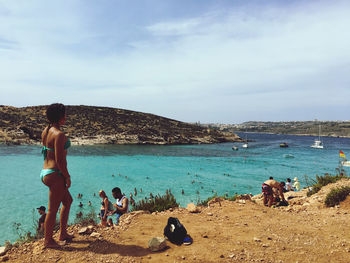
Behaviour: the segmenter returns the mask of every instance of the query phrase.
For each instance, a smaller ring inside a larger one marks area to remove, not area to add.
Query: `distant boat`
[[[238,149],[238,147],[236,146],[232,146],[232,150],[233,150],[237,151]]]
[[[248,148],[248,142],[247,138],[247,134],[246,132],[245,141],[245,142],[242,146],[242,148]]]
[[[280,147],[283,148],[284,148],[288,147],[288,143],[284,142],[282,143],[280,143]]]
[[[310,147],[319,149],[323,149],[324,148],[323,143],[322,144],[320,133],[321,135],[321,125],[319,125],[319,135],[317,140],[316,138],[314,142]]]
[[[341,161],[341,165],[346,167],[350,167],[350,161],[349,161],[345,159]]]
[[[294,155],[290,154],[284,154],[283,157],[288,159],[293,158],[294,158]]]

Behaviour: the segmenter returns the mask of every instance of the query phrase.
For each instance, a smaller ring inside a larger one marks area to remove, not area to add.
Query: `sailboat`
[[[247,134],[246,132],[245,142],[242,146],[242,148],[248,148],[248,142],[247,138]]]
[[[323,144],[320,137],[321,131],[321,125],[319,125],[319,135],[317,140],[316,138],[314,142],[310,147],[319,149],[323,149],[323,147],[324,149]]]

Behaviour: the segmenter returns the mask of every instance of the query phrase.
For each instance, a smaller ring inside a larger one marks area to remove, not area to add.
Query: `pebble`
[[[185,260],[187,258],[184,256],[182,256],[182,259]]]
[[[213,213],[210,212],[206,214],[209,216],[213,216]]]
[[[256,242],[261,242],[261,239],[260,239],[256,237],[255,237],[252,239]]]
[[[234,258],[235,256],[235,254],[231,254],[230,253],[229,258]]]

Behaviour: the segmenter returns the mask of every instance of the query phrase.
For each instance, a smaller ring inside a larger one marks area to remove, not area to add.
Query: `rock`
[[[255,237],[252,239],[256,242],[261,242],[261,239],[260,239],[256,237]]]
[[[210,212],[206,214],[209,216],[213,216],[213,213]]]
[[[186,209],[191,213],[196,213],[200,212],[199,208],[193,203],[190,203],[188,204]]]
[[[238,200],[238,203],[242,204],[246,204],[246,201],[244,200]]]
[[[204,235],[201,237],[205,238],[208,238],[208,235]]]
[[[1,262],[5,262],[9,260],[9,257],[8,256],[4,256],[1,258]]]
[[[90,237],[94,237],[97,238],[101,237],[101,234],[97,232],[94,232],[90,234]]]
[[[154,252],[157,251],[163,250],[166,246],[166,242],[165,238],[161,237],[153,237],[155,238],[151,238],[148,243],[149,249]]]
[[[230,253],[229,258],[234,258],[235,256],[235,254],[231,254]]]
[[[89,226],[87,227],[83,227],[78,230],[78,234],[82,235],[87,234],[85,235],[90,234],[93,232],[93,226]]]
[[[267,244],[262,244],[262,247],[266,247],[265,248],[270,246]]]
[[[1,256],[5,255],[6,251],[6,247],[0,247],[0,256]]]
[[[221,253],[220,258],[224,258],[224,255],[222,254]]]

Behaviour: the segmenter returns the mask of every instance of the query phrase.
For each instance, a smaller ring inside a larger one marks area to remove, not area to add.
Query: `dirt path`
[[[337,208],[325,208],[322,203],[326,194],[332,187],[339,185],[350,185],[350,180],[345,180],[325,187],[317,194],[309,198],[305,196],[306,192],[290,193],[294,198],[290,200],[290,207],[268,208],[263,206],[259,197],[254,197],[255,201],[243,201],[214,203],[211,207],[202,208],[200,213],[190,213],[184,208],[152,214],[133,213],[123,216],[121,226],[113,229],[94,228],[102,236],[98,238],[76,234],[80,226],[73,226],[70,231],[75,232],[76,238],[73,242],[64,246],[62,250],[42,249],[42,241],[26,244],[18,248],[14,248],[7,252],[6,256],[10,262],[294,262],[350,262],[350,233],[349,229],[350,215],[350,197]],[[148,240],[153,237],[163,236],[163,230],[169,216],[178,217],[194,240],[193,244],[189,246],[178,246],[168,242],[168,248],[164,251],[153,253],[148,248]]]

